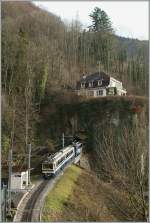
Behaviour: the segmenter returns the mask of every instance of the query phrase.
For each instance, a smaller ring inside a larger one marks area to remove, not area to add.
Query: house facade
[[[123,88],[122,82],[119,81],[103,72],[96,72],[96,73],[89,75],[88,76],[84,75],[77,84],[76,89],[77,94],[80,95],[88,97],[100,97],[110,95],[116,95],[125,96],[127,93],[126,89]]]

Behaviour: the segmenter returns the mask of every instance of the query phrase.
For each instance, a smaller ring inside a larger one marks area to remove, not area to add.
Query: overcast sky
[[[72,1],[47,1],[37,2],[35,1],[34,3],[39,6],[40,6],[49,11],[59,16],[64,20],[66,20],[71,21],[71,20],[76,18],[77,16],[79,20],[80,20],[84,27],[91,25],[91,21],[89,15],[94,8],[96,6],[102,9],[107,13],[111,20],[113,24],[113,26],[115,30],[117,35],[133,38],[137,38],[142,40],[144,39],[148,39],[148,2],[146,1],[109,1]]]

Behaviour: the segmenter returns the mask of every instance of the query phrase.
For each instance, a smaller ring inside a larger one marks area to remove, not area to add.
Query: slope
[[[67,170],[56,185],[54,189],[50,191],[46,199],[43,211],[42,221],[48,221],[57,222],[66,221],[79,221],[77,222],[86,221],[97,221],[101,222],[120,221],[126,221],[130,220],[130,215],[132,215],[132,211],[128,202],[125,192],[120,190],[110,183],[107,183],[99,180],[96,176],[94,172],[90,172],[81,168],[77,166],[72,166]]]

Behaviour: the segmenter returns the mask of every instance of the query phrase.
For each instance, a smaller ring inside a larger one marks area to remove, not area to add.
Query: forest
[[[58,17],[51,13],[37,7],[33,4],[28,2],[3,2],[2,5],[2,115],[3,119],[2,124],[2,135],[3,155],[7,153],[9,148],[14,145],[15,149],[21,147],[23,151],[30,140],[36,145],[36,124],[40,118],[40,109],[43,103],[48,100],[53,100],[55,94],[56,103],[62,103],[64,99],[62,92],[68,93],[67,89],[74,89],[79,78],[84,74],[89,74],[98,70],[98,63],[100,60],[100,69],[117,78],[121,81],[127,89],[128,95],[138,95],[147,96],[148,92],[148,41],[142,41],[116,36],[111,24],[111,21],[105,12],[98,8],[90,15],[92,21],[90,26],[86,30],[82,28],[82,24],[77,20],[72,21],[70,24],[66,24]],[[101,28],[94,21],[98,13],[102,13],[105,21]],[[69,91],[72,99],[72,91]]]
[[[37,131],[36,126],[40,118],[40,111],[42,104],[46,101],[56,101],[57,104],[61,103],[69,97],[74,98],[72,91],[75,87],[76,83],[83,74],[89,74],[98,70],[98,62],[100,61],[100,69],[117,78],[121,81],[127,89],[128,95],[136,95],[147,96],[148,92],[148,41],[142,41],[116,36],[111,24],[111,21],[105,12],[98,8],[91,12],[91,26],[86,29],[82,29],[82,24],[77,20],[72,21],[70,24],[66,24],[58,17],[51,13],[37,7],[33,4],[28,2],[3,2],[2,5],[2,118],[2,139],[3,155],[6,156],[10,147],[14,147],[14,150],[20,148],[24,151],[29,141],[35,145],[39,143],[36,138]],[[104,24],[100,27],[95,22],[99,12],[104,18]],[[63,95],[67,93],[67,98]],[[54,110],[52,106],[50,110]]]

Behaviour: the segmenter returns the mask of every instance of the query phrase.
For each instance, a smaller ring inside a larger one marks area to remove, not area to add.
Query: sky
[[[34,4],[41,7],[54,14],[60,16],[63,21],[71,22],[73,18],[74,19],[78,18],[82,24],[84,28],[91,25],[91,20],[89,14],[93,11],[94,7],[98,7],[105,11],[109,17],[112,23],[114,29],[117,35],[132,38],[136,38],[142,40],[148,40],[148,1],[92,1],[39,1],[35,1]]]

